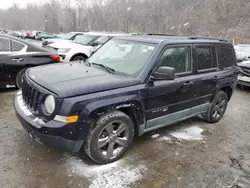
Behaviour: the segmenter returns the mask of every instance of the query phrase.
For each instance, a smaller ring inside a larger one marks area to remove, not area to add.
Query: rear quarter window
[[[223,47],[225,46],[219,48],[220,52],[219,61],[220,67],[224,68],[234,66],[235,64],[235,53],[233,49],[234,48],[228,47]]]

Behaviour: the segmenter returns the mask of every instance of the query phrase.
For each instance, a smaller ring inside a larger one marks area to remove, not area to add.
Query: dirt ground
[[[15,116],[12,104],[12,100],[14,95],[14,91],[0,91],[0,188],[89,188],[124,188],[128,187],[137,188],[224,188],[241,188],[250,187],[250,102],[250,91],[244,91],[236,90],[229,104],[228,109],[223,119],[218,124],[209,124],[204,122],[199,118],[195,118],[153,132],[136,139],[133,146],[121,160],[112,164],[101,166],[94,165],[82,152],[75,155],[40,145],[31,139],[24,130]],[[190,128],[192,133],[187,133]],[[202,132],[199,136],[199,131]],[[190,134],[185,136],[186,133]]]

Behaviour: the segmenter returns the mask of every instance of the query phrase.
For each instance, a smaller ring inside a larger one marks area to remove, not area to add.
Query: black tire
[[[22,87],[23,79],[26,69],[23,69],[17,74],[16,79],[16,85],[19,89],[20,88]]]
[[[70,60],[73,61],[85,61],[87,58],[85,56],[81,55],[78,55],[74,57]]]
[[[133,123],[129,116],[120,111],[113,111],[102,116],[97,120],[94,126],[90,131],[87,137],[86,141],[84,145],[84,149],[87,155],[94,161],[99,164],[105,164],[113,162],[119,159],[130,147],[132,143],[134,135],[134,128]],[[117,129],[112,129],[112,134],[108,134],[108,128],[110,125],[115,126],[117,122],[122,123],[119,125],[117,125]],[[121,132],[116,138],[112,137],[114,135],[118,135],[118,127],[120,131],[121,130],[120,126],[125,128],[124,132]],[[117,143],[118,139],[122,139],[126,138],[122,146]],[[109,148],[113,148],[112,150],[112,157],[108,156],[110,152],[109,153]],[[102,143],[101,140],[107,140],[106,144]],[[115,151],[120,151],[115,155]],[[103,145],[101,148],[97,146]],[[114,149],[116,145],[118,146]],[[106,135],[102,134],[106,133]]]
[[[223,116],[227,108],[228,101],[228,97],[226,93],[223,91],[219,91],[212,101],[208,110],[207,113],[202,115],[204,119],[205,120],[210,123],[215,123],[219,121]]]

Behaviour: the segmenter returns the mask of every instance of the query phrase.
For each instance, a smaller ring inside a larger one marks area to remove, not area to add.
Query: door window
[[[12,51],[15,52],[21,51],[25,46],[24,44],[14,41],[12,41]]]
[[[213,46],[197,46],[196,48],[197,62],[198,66],[198,70],[203,70],[207,69],[216,68],[217,66],[217,60],[216,56],[215,47]]]
[[[233,48],[225,47],[221,47],[220,52],[221,52],[220,55],[220,59],[219,57],[220,64],[223,68],[233,66],[234,64],[234,58],[235,60],[233,53],[234,53],[232,49]]]
[[[189,46],[183,47],[175,47],[167,48],[163,54],[160,60],[160,62],[158,66],[158,68],[162,66],[165,66],[175,68],[175,71],[177,74],[180,73],[190,72],[192,70],[191,59],[191,49]]]
[[[6,38],[0,38],[0,52],[7,52],[11,51],[10,48],[10,40]]]

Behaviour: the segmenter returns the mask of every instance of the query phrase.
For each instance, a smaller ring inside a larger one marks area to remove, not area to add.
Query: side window
[[[220,56],[219,60],[220,64],[223,68],[233,66],[234,64],[234,58],[233,53],[234,53],[232,49],[228,47],[221,47],[220,50]]]
[[[175,72],[178,73],[190,72],[192,70],[191,61],[191,48],[188,46],[184,47],[175,47],[167,48],[163,54],[160,60],[158,67],[165,66],[175,68]]]
[[[10,40],[6,38],[0,38],[0,52],[7,52],[11,51],[10,48]]]
[[[215,47],[213,46],[197,46],[196,48],[197,62],[198,66],[198,70],[203,70],[207,69],[216,68],[217,66],[217,61]]]
[[[14,41],[12,41],[12,51],[15,52],[21,51],[21,50],[26,46],[18,42]]]

